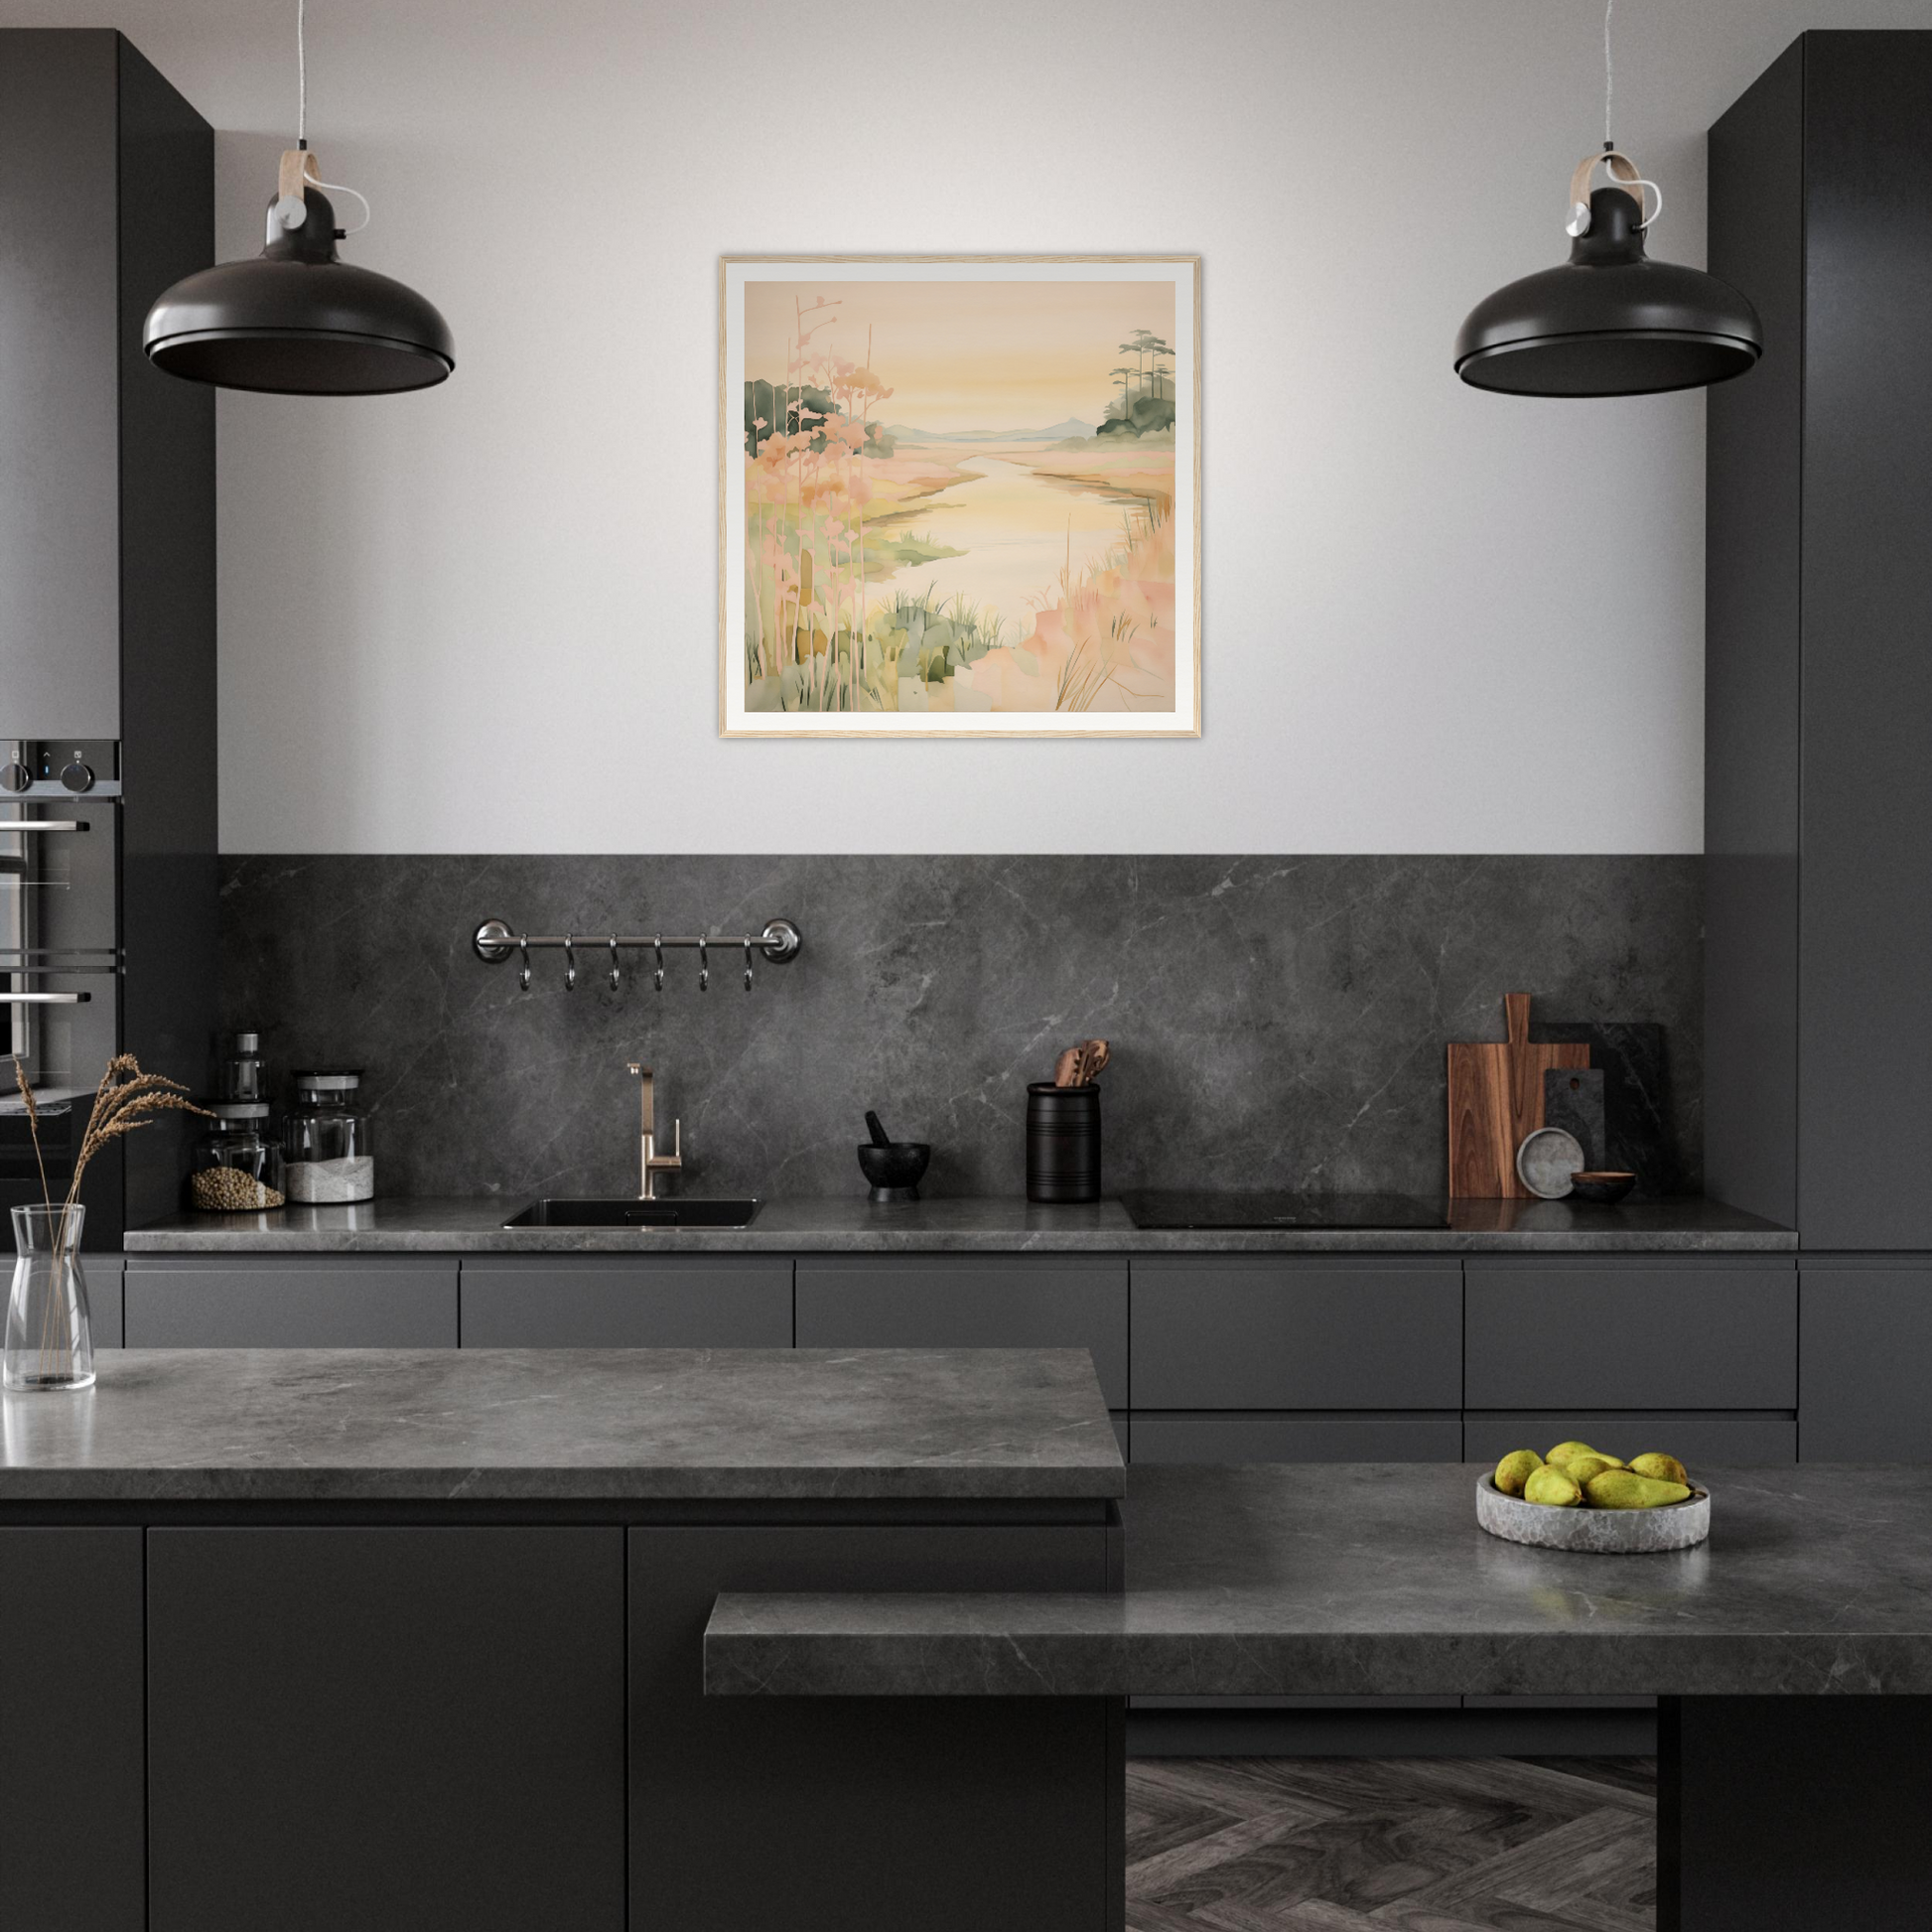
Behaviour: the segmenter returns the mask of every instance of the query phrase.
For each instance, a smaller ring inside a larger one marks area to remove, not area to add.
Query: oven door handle
[[[38,820],[0,819],[0,833],[84,833],[90,829],[89,822],[82,820]]]
[[[0,993],[0,1005],[69,1005],[90,1003],[91,993],[83,992],[48,992]]]

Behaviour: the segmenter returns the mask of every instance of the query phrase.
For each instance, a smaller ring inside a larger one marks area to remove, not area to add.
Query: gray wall
[[[1701,860],[1687,857],[1500,858],[233,858],[224,863],[224,1008],[230,1025],[260,1026],[278,1072],[310,1058],[364,1064],[376,1107],[381,1190],[396,1193],[634,1191],[636,1103],[626,1059],[655,1063],[661,1116],[682,1115],[689,1190],[838,1195],[861,1187],[853,1153],[871,1105],[897,1136],[935,1144],[929,1190],[1015,1192],[1023,1185],[1025,1083],[1049,1076],[1056,1048],[1093,1033],[1114,1042],[1104,1089],[1107,1183],[1441,1190],[1445,1166],[1444,1042],[1501,1035],[1501,994],[1530,989],[1540,1018],[1661,1021],[1668,1030],[1678,1132],[1695,1172],[1700,1144]],[[528,930],[752,930],[776,913],[802,925],[804,953],[741,991],[742,961],[717,954],[711,992],[697,993],[695,954],[673,954],[661,998],[632,969],[615,995],[587,944],[577,991],[563,991],[561,954],[536,954],[533,992],[518,992],[515,963],[484,967],[468,938],[486,915]]]

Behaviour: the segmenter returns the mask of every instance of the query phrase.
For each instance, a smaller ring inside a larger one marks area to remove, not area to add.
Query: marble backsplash
[[[655,1065],[660,1124],[682,1116],[685,1191],[825,1196],[863,1191],[853,1152],[871,1105],[897,1137],[933,1143],[928,1194],[1023,1190],[1025,1089],[1069,1041],[1104,1035],[1114,1049],[1103,1087],[1106,1184],[1440,1192],[1446,1167],[1445,1041],[1502,1037],[1502,993],[1529,989],[1539,1021],[1657,1021],[1667,1030],[1673,1121],[1687,1189],[1698,1185],[1701,1142],[1702,862],[1694,857],[271,857],[223,862],[223,1009],[227,1026],[257,1028],[278,1080],[291,1065],[330,1061],[363,1066],[384,1194],[634,1193],[637,1105],[628,1059]],[[532,991],[519,992],[515,963],[482,964],[470,936],[484,916],[542,931],[756,930],[776,914],[803,928],[803,953],[742,990],[742,956],[715,953],[710,991],[699,993],[695,953],[671,953],[661,996],[632,956],[615,993],[593,940],[582,949],[577,990],[565,992],[561,953],[536,953]]]

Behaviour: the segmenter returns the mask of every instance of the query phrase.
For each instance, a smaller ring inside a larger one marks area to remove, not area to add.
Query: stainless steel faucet
[[[628,1073],[640,1079],[640,1200],[654,1200],[657,1174],[681,1171],[681,1120],[674,1117],[674,1142],[672,1156],[662,1157],[655,1149],[653,1072],[650,1067],[637,1062],[627,1064]]]

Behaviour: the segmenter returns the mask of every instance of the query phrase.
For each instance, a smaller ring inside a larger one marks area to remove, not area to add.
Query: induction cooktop
[[[1275,1192],[1224,1193],[1151,1190],[1125,1193],[1119,1197],[1136,1226],[1145,1229],[1225,1229],[1232,1230],[1290,1228],[1390,1230],[1397,1229],[1439,1229],[1449,1225],[1446,1203],[1439,1199],[1393,1194],[1349,1194],[1315,1195]]]

